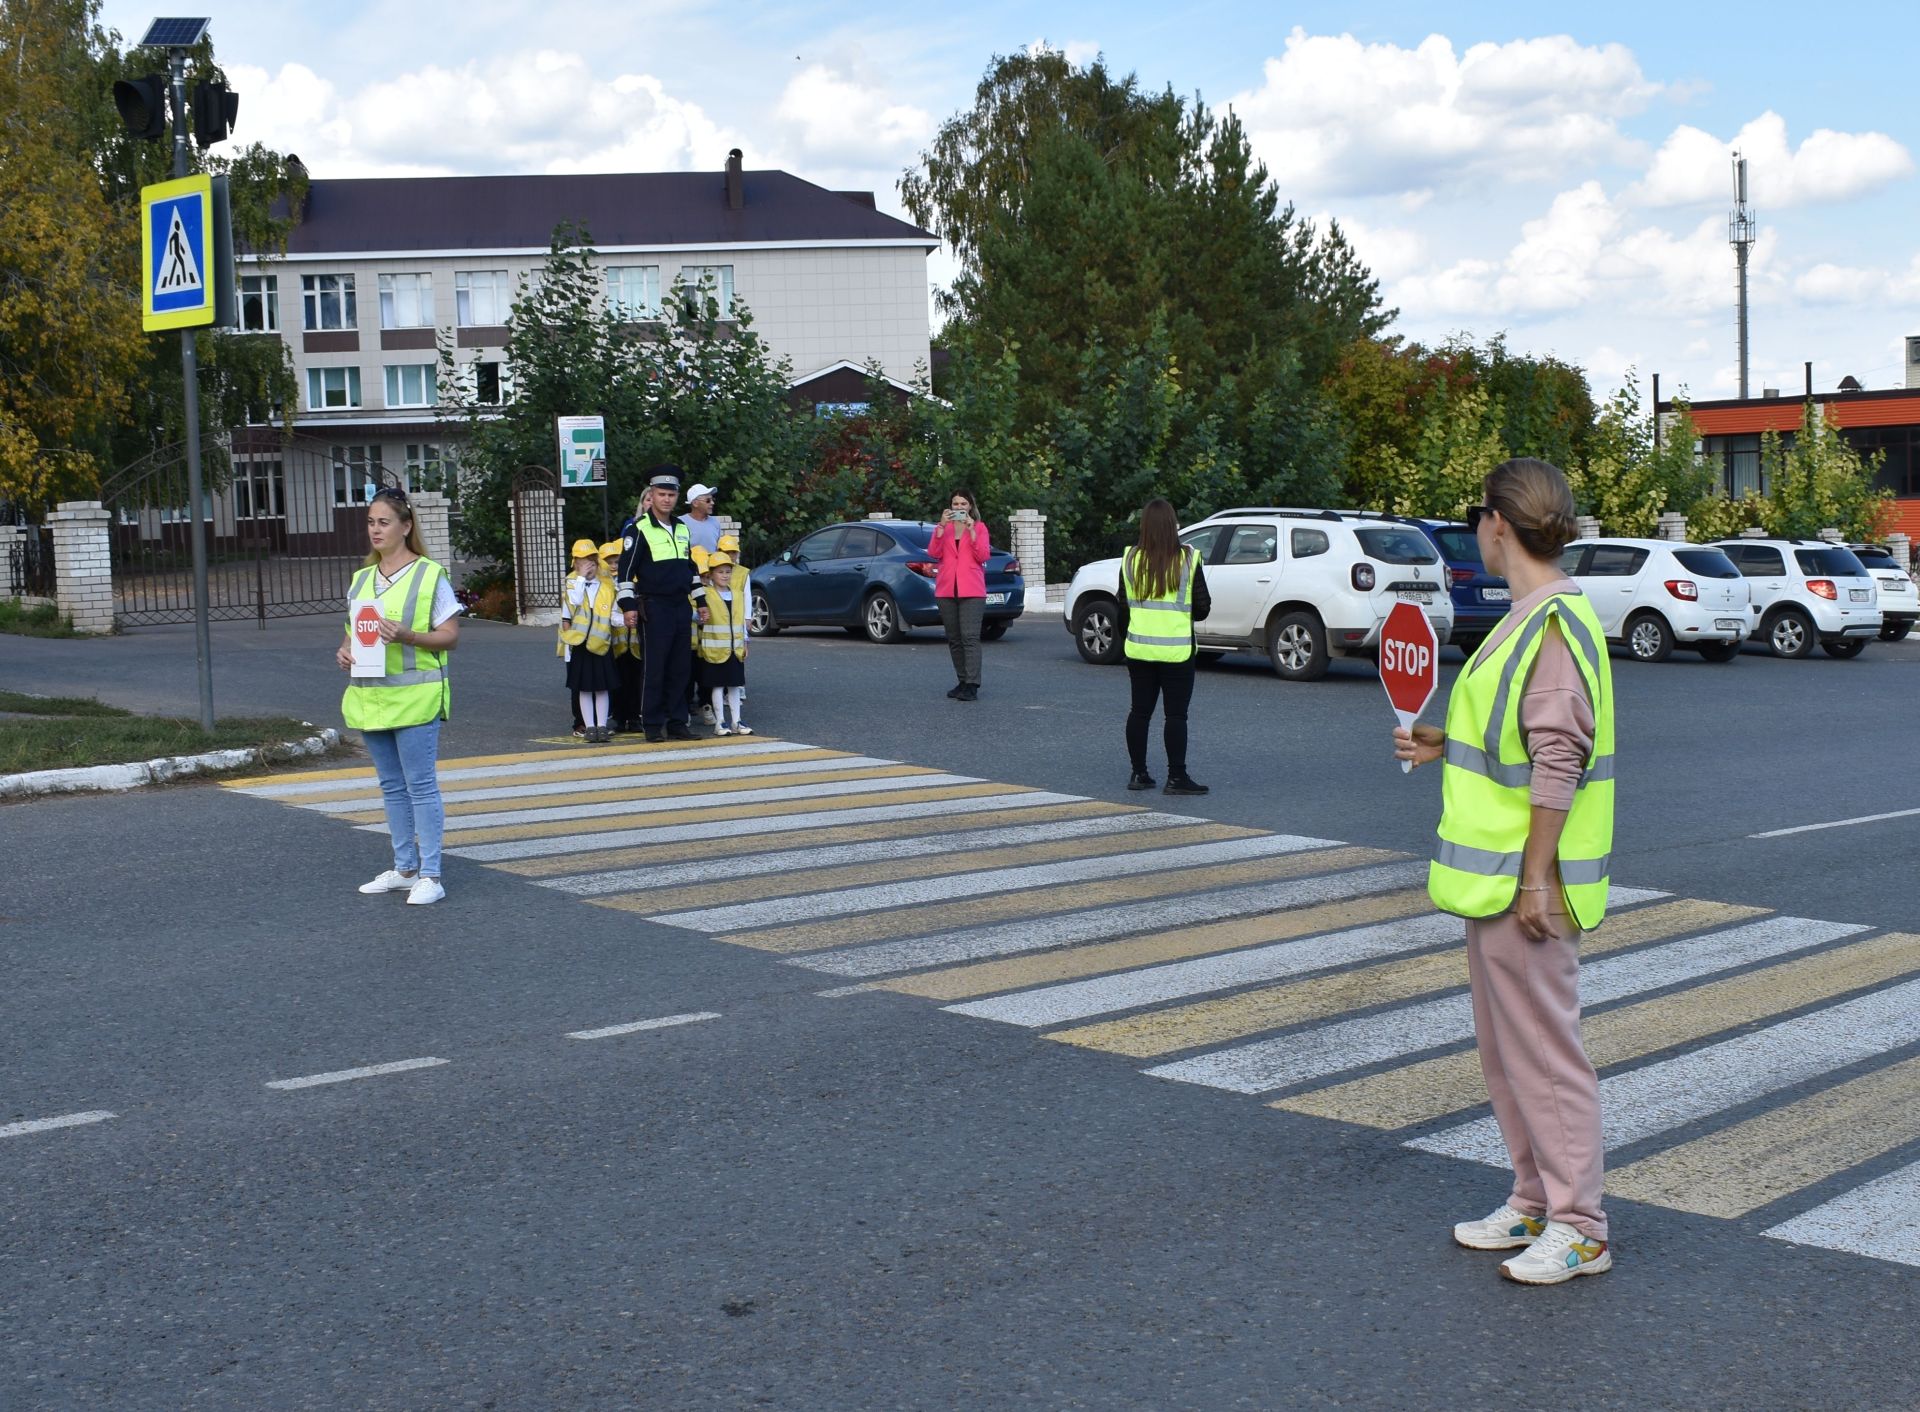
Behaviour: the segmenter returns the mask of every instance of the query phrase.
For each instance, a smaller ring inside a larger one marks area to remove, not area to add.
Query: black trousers
[[[641,721],[643,676],[641,660],[627,653],[621,653],[614,659],[619,682],[612,695],[611,706],[612,719],[619,725],[631,727]]]
[[[1181,663],[1127,660],[1131,689],[1131,705],[1124,730],[1132,768],[1139,773],[1147,773],[1148,731],[1157,701],[1164,699],[1165,713],[1163,735],[1169,777],[1185,776],[1187,768],[1188,713],[1195,682],[1195,659],[1191,658]]]
[[[648,613],[644,623],[642,724],[648,729],[687,724],[692,662],[691,614],[685,597],[648,599]]]

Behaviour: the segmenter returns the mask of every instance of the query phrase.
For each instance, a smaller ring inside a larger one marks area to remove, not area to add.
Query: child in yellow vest
[[[747,597],[733,586],[736,566],[726,553],[715,552],[707,557],[703,597],[707,612],[706,621],[700,625],[697,643],[702,691],[709,694],[718,736],[753,734],[741,718],[741,701],[745,684],[745,665],[748,648]]]
[[[716,547],[718,551],[727,555],[734,560],[730,588],[746,606],[746,618],[750,624],[753,614],[753,603],[750,584],[750,569],[744,564],[738,535],[727,533],[720,536]],[[744,705],[746,690],[743,685],[740,690],[740,703]]]
[[[611,695],[611,724],[614,732],[637,735],[641,730],[641,649],[642,635],[639,629],[626,626],[624,614],[615,611],[612,629],[612,655],[617,679]],[[618,559],[625,547],[620,539],[600,545],[600,577],[603,582],[614,583]]]
[[[609,697],[618,680],[612,657],[612,622],[615,615],[614,585],[600,575],[599,544],[583,537],[571,546],[575,571],[567,580],[556,653],[566,659],[568,688],[577,695],[585,741],[599,744],[610,740]]]

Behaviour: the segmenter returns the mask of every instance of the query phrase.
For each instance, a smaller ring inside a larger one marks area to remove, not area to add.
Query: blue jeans
[[[444,808],[437,781],[437,746],[441,723],[438,719],[426,723],[387,731],[363,731],[363,739],[377,771],[393,848],[395,870],[405,873],[418,872],[429,877],[440,877]]]

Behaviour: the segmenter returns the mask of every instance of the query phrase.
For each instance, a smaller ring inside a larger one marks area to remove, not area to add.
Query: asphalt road
[[[381,865],[382,840],[317,813],[203,784],[0,808],[0,965],[8,979],[0,1124],[106,1110],[113,1120],[1,1138],[0,1407],[12,1408],[1153,1408],[1397,1407],[1886,1408],[1920,1406],[1912,1355],[1920,1268],[1763,1237],[1758,1225],[1615,1198],[1616,1270],[1556,1290],[1521,1290],[1446,1240],[1447,1225],[1496,1203],[1502,1183],[1487,1169],[1218,1089],[1143,1079],[1139,1066],[882,991],[826,998],[821,975],[455,857],[445,905],[413,910],[351,890]],[[1748,835],[1916,805],[1907,703],[1920,683],[1920,646],[1900,644],[1852,661],[1614,664],[1621,706],[1618,883],[1877,928],[1913,928],[1913,818],[1755,840]],[[878,649],[833,632],[792,632],[755,646],[748,716],[765,736],[1125,805],[1124,675],[1081,665],[1058,622],[1034,620],[988,650],[982,700],[951,704],[945,647],[933,633]],[[1201,673],[1192,766],[1212,796],[1145,801],[1168,813],[1421,855],[1438,812],[1435,771],[1405,779],[1386,757],[1390,711],[1365,667],[1297,687],[1232,658]],[[549,635],[476,622],[461,643],[445,758],[521,751],[566,725]],[[0,639],[0,686],[192,711],[191,633],[156,629],[100,643]],[[222,711],[336,719],[331,623],[216,627],[216,702]],[[281,1091],[274,1081],[424,1057],[447,1063],[367,1080]],[[570,1033],[690,1013],[717,1018],[587,1042]],[[1906,1140],[1859,1169],[1888,1174],[1920,1156]]]

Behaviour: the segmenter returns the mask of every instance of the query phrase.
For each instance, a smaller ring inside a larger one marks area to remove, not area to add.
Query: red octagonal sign
[[[353,627],[355,636],[360,643],[368,647],[375,645],[379,640],[378,624],[382,616],[378,607],[370,603],[362,603],[355,613]]]
[[[1437,639],[1431,623],[1419,606],[1407,600],[1395,603],[1382,627],[1379,640],[1379,672],[1384,688],[1403,725],[1410,728],[1433,694],[1438,682]]]

